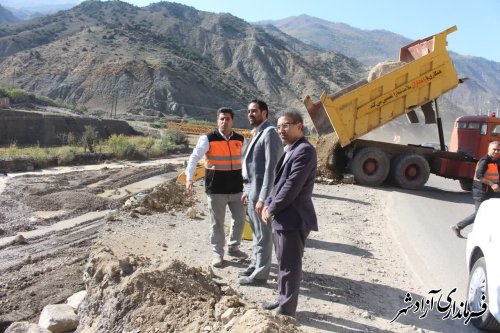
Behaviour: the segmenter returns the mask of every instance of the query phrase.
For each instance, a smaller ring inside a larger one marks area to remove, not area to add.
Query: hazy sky
[[[422,0],[412,1],[390,0],[178,0],[173,2],[182,3],[200,10],[218,13],[227,12],[232,14],[249,22],[270,19],[274,20],[302,14],[306,14],[333,22],[345,23],[354,27],[366,30],[381,29],[390,31],[411,39],[423,38],[442,31],[454,25],[458,26],[458,31],[448,36],[448,49],[464,55],[473,55],[500,62],[500,0]],[[145,0],[124,0],[138,6],[144,6],[157,1]]]

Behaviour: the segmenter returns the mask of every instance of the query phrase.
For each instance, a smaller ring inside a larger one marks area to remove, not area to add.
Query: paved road
[[[458,182],[431,175],[429,181],[423,190],[417,191],[410,191],[393,188],[387,188],[389,200],[387,208],[391,224],[392,231],[399,242],[415,274],[421,281],[426,290],[442,289],[445,295],[457,287],[457,291],[452,295],[455,301],[465,301],[468,276],[465,259],[465,250],[466,240],[457,238],[451,231],[449,227],[467,215],[473,212],[474,208],[471,193],[462,191]],[[469,325],[464,331],[463,325],[454,326],[461,331],[468,332],[480,332]],[[461,233],[466,235],[470,227]]]

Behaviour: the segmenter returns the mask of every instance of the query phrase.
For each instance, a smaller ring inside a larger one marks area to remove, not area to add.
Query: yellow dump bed
[[[320,102],[313,102],[310,97],[306,96],[304,103],[320,135],[325,123],[329,120],[338,135],[340,144],[344,146],[363,135],[420,106],[428,106],[430,102],[457,86],[459,82],[455,69],[446,49],[447,43],[446,39],[447,35],[457,30],[456,25],[442,32],[421,40],[416,41],[401,48],[399,60],[405,63],[400,67],[372,81],[361,81],[333,95],[329,95],[327,91],[322,94]]]

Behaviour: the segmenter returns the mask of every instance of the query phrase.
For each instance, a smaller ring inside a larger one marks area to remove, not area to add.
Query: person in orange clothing
[[[186,169],[186,190],[189,196],[193,192],[193,175],[198,161],[206,155],[205,187],[211,224],[211,231],[210,235],[213,254],[212,267],[223,267],[225,239],[225,233],[224,226],[226,207],[231,211],[232,219],[228,244],[228,255],[240,257],[245,255],[239,250],[245,221],[246,210],[241,200],[243,189],[243,184],[241,160],[244,137],[232,130],[234,114],[231,108],[220,108],[217,112],[217,119],[218,129],[201,136],[188,161]]]
[[[456,224],[450,227],[457,237],[464,238],[461,234],[461,230],[473,223],[477,212],[482,202],[493,197],[500,197],[500,181],[499,177],[500,165],[500,142],[494,141],[488,145],[488,153],[479,160],[477,164],[473,184],[472,194],[475,202],[475,212]]]

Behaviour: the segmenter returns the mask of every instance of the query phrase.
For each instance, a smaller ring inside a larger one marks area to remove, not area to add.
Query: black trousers
[[[297,308],[301,277],[302,273],[302,259],[306,240],[309,234],[309,230],[273,230],[273,237],[278,266],[278,290],[279,296],[278,300],[281,308],[285,313],[294,316]]]
[[[481,204],[484,200],[485,199],[478,199],[480,200],[475,200],[475,209],[474,213],[473,213],[456,224],[456,225],[460,231],[469,225],[473,224],[478,210]]]

